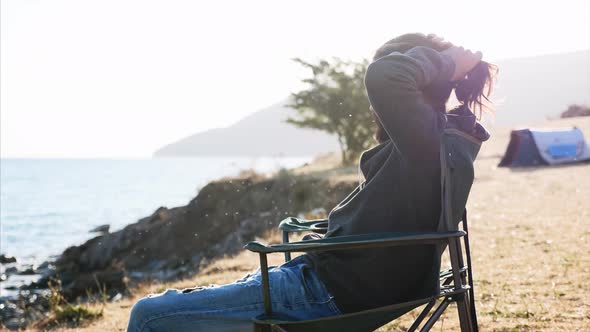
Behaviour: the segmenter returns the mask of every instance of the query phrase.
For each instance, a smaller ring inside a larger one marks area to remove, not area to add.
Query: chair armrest
[[[325,233],[327,229],[328,219],[321,219],[309,220],[301,219],[293,217],[289,217],[281,221],[279,225],[279,229],[284,232],[290,233],[291,232],[299,232],[310,231],[320,233]]]
[[[312,240],[270,245],[265,245],[257,241],[250,242],[243,247],[250,251],[260,253],[293,252],[303,252],[332,250],[353,249],[394,246],[400,246],[422,244],[435,244],[443,242],[447,242],[450,238],[457,238],[467,234],[463,231],[454,231],[450,232],[422,233],[378,233],[347,236],[340,236],[325,238],[318,240]]]

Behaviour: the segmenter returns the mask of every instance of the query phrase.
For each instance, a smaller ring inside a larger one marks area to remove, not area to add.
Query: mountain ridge
[[[318,130],[298,128],[283,121],[297,113],[284,105],[289,101],[285,100],[248,115],[230,126],[223,128],[216,128],[197,133],[162,147],[154,153],[154,157],[175,156],[200,155],[219,156],[223,155],[240,156],[308,156],[335,151],[339,148],[336,138]]]
[[[571,52],[505,59],[496,61],[499,68],[498,83],[493,95],[496,110],[492,126],[499,125],[509,126],[524,125],[530,121],[541,120],[548,117],[557,117],[569,104],[580,103],[590,103],[590,49]],[[285,106],[287,99],[247,115],[228,127],[211,129],[194,134],[163,146],[154,153],[154,157],[208,155],[213,156],[227,155],[238,156],[309,156],[338,150],[337,137],[315,130],[296,127],[284,122],[287,117],[295,115],[295,111]]]

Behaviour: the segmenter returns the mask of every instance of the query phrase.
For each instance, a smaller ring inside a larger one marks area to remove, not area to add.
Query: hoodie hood
[[[479,123],[474,113],[464,104],[453,109],[445,114],[446,124],[443,128],[455,128],[467,134],[477,140],[482,142],[487,141],[491,136],[484,126]],[[365,179],[372,178],[390,156],[390,151],[395,147],[390,139],[370,149],[363,152],[360,158],[359,165],[359,173],[363,174]]]
[[[486,141],[490,138],[490,134],[481,123],[478,122],[476,117],[474,113],[465,105],[461,105],[446,113],[447,124],[446,127],[449,128],[454,128],[466,133],[473,137],[482,142]]]

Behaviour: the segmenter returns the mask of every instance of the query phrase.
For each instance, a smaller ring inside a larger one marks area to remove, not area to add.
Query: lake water
[[[149,215],[160,206],[172,207],[187,204],[197,193],[199,189],[210,181],[224,176],[235,175],[244,169],[253,169],[259,172],[271,172],[283,167],[295,167],[307,162],[311,158],[285,158],[200,157],[196,158],[176,158],[127,160],[15,159],[0,159],[0,253],[15,256],[22,262],[38,264],[49,257],[60,253],[69,246],[82,243],[93,236],[88,230],[103,224],[110,224],[112,232]]]

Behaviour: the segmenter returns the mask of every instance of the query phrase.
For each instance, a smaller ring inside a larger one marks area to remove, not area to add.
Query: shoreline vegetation
[[[322,156],[303,166],[266,176],[245,170],[240,176],[211,181],[185,206],[158,209],[151,215],[116,232],[99,235],[78,246],[69,247],[56,261],[49,264],[44,278],[29,287],[18,301],[2,303],[0,318],[5,328],[13,329],[71,331],[124,331],[133,302],[147,294],[161,292],[168,288],[183,288],[230,282],[259,267],[256,255],[241,250],[243,244],[254,239],[276,243],[281,241],[276,225],[287,216],[321,217],[357,186],[359,180],[357,166],[341,166],[338,154]],[[590,268],[590,240],[590,208],[587,201],[590,196],[590,163],[517,169],[497,168],[498,163],[508,143],[509,128],[493,130],[492,139],[484,145],[476,163],[476,178],[468,204],[474,265],[476,301],[481,329],[488,331],[582,331],[590,329],[590,283],[587,279]],[[590,136],[590,116],[541,122],[538,126],[553,127],[577,126]],[[435,326],[433,330],[456,330],[458,322],[451,312]],[[408,326],[408,319],[400,319],[378,331],[404,331]],[[271,255],[269,264],[281,264],[282,255]]]

